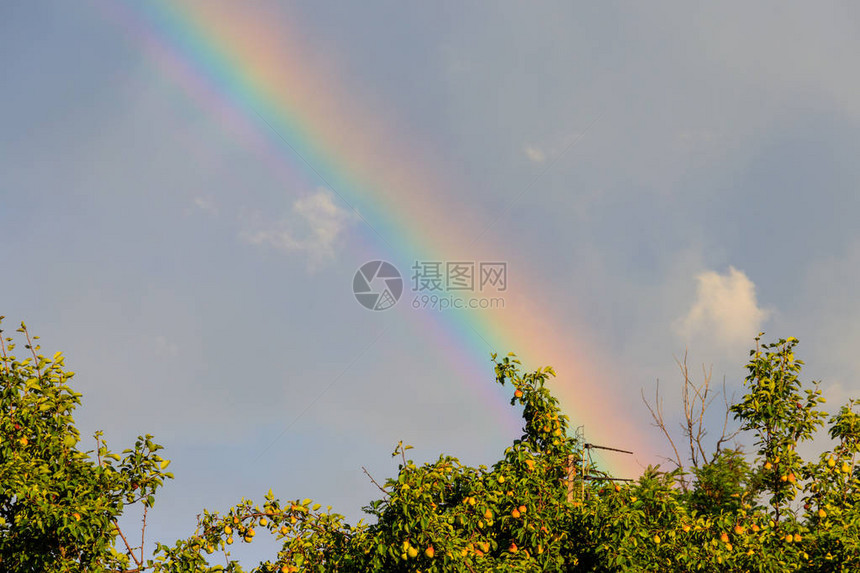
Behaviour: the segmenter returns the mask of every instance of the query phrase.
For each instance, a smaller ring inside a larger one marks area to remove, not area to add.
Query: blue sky
[[[797,336],[809,379],[822,379],[831,410],[859,392],[860,303],[854,286],[860,276],[860,103],[858,7],[850,3],[653,3],[446,3],[406,7],[388,2],[349,4],[283,3],[271,14],[299,25],[309,50],[338,65],[340,83],[376,116],[381,109],[405,143],[433,154],[432,165],[457,185],[439,192],[453,214],[476,213],[474,233],[493,220],[492,244],[514,271],[529,268],[535,296],[610,362],[616,392],[629,398],[627,416],[653,436],[656,451],[663,446],[638,398],[640,389],[678,381],[674,359],[689,349],[690,365],[713,365],[714,377],[740,392],[745,354],[759,329],[774,337]],[[305,187],[286,189],[255,150],[152,63],[139,44],[106,15],[106,1],[74,4],[47,1],[6,3],[0,7],[0,227],[4,241],[0,301],[7,328],[24,319],[49,351],[63,350],[85,400],[77,418],[85,433],[100,428],[119,450],[141,433],[153,433],[166,447],[176,479],[168,485],[153,517],[153,535],[167,539],[189,534],[201,508],[225,509],[243,496],[258,498],[271,487],[283,498],[312,497],[355,519],[376,490],[360,470],[362,465],[380,479],[397,471],[389,453],[400,438],[415,445],[416,460],[451,452],[470,463],[491,463],[518,432],[515,420],[500,415],[474,380],[493,381],[489,364],[461,372],[443,358],[452,351],[398,311],[371,314],[356,303],[348,287],[367,252],[355,247],[367,232],[364,223],[308,172]]]

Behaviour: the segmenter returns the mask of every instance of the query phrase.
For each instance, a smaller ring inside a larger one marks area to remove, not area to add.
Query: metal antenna
[[[588,472],[593,463],[591,456],[591,450],[602,450],[633,455],[632,451],[589,443],[584,441],[584,426],[578,426],[576,434],[577,440],[584,445],[580,458],[581,478],[581,499],[585,501],[585,484],[586,480],[613,481],[621,481],[630,482],[634,480],[628,478],[619,478],[602,475],[590,475]],[[573,495],[574,455],[569,453],[567,467],[567,502],[573,502]],[[586,463],[586,455],[589,462]]]

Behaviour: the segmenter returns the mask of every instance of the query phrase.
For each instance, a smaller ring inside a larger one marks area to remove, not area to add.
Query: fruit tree
[[[310,500],[282,500],[269,491],[259,503],[245,499],[221,512],[203,511],[193,534],[171,543],[157,543],[149,556],[119,526],[118,519],[129,505],[138,504],[148,512],[163,481],[171,477],[150,436],[141,436],[133,447],[115,455],[97,433],[92,450],[84,449],[71,415],[81,396],[71,389],[61,354],[46,359],[23,326],[19,331],[29,356],[20,360],[11,355],[15,341],[3,338],[0,357],[0,571],[83,571],[152,572],[246,571],[229,553],[232,547],[269,535],[278,540],[278,551],[249,570],[257,572],[642,571],[860,571],[860,484],[856,463],[860,449],[860,419],[851,400],[829,419],[819,408],[824,399],[817,385],[801,382],[802,362],[793,355],[797,342],[793,337],[755,346],[750,355],[743,399],[730,408],[742,431],[736,446],[700,456],[689,473],[681,465],[670,471],[651,466],[634,482],[622,485],[601,473],[582,483],[579,470],[584,446],[571,436],[569,422],[550,391],[551,367],[525,373],[515,356],[494,357],[496,382],[512,388],[511,405],[523,411],[523,432],[491,467],[470,467],[447,455],[420,466],[406,457],[410,447],[399,442],[392,455],[398,459],[398,474],[378,486],[381,495],[364,508],[372,519],[356,524]],[[813,459],[802,459],[797,446],[812,439],[820,426],[826,426],[834,446]]]

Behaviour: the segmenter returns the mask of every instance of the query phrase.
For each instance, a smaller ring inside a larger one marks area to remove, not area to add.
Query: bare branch
[[[27,344],[26,348],[30,350],[34,361],[34,365],[36,369],[37,374],[41,379],[41,370],[39,364],[39,360],[34,346],[28,330],[22,321],[21,327],[21,331],[24,333],[27,340]]]
[[[144,508],[142,520],[141,536],[140,555],[140,560],[137,565],[139,565],[143,562],[144,558],[144,545],[146,525],[147,514],[148,510],[148,506],[144,504]]]
[[[688,439],[690,450],[690,460],[694,468],[698,468],[698,464],[697,453],[694,447],[693,441],[694,425],[694,411],[696,400],[699,395],[699,389],[697,389],[690,379],[687,364],[687,351],[685,350],[683,361],[679,361],[676,357],[676,363],[680,370],[683,377],[683,384],[682,393],[684,417],[684,424],[682,427],[684,434]],[[690,394],[691,387],[696,394],[696,398],[691,399]]]
[[[709,398],[712,373],[712,368],[706,371],[703,364],[703,381],[701,386],[696,387],[696,393],[699,406],[699,413],[695,423],[697,428],[695,440],[703,465],[708,463],[707,455],[702,441],[707,432],[704,422],[704,415],[709,408],[714,397]]]
[[[3,338],[3,331],[4,330],[0,329],[0,357],[4,364],[6,374],[8,375],[10,367],[8,362],[9,360],[6,349],[5,342]],[[0,321],[1,320],[6,317],[0,317]]]
[[[682,377],[681,392],[681,409],[684,417],[679,423],[681,434],[687,441],[688,460],[691,468],[696,469],[712,462],[714,456],[719,454],[724,444],[738,435],[739,429],[729,434],[728,429],[729,415],[731,411],[730,402],[726,392],[725,380],[723,380],[722,396],[725,407],[725,414],[720,435],[711,454],[706,446],[706,439],[708,432],[705,419],[708,411],[720,393],[711,387],[713,368],[702,367],[703,380],[698,384],[691,378],[687,361],[687,350],[682,357],[674,359]],[[658,381],[653,404],[647,401],[642,391],[642,398],[652,417],[654,426],[658,427],[666,438],[673,450],[675,457],[663,458],[672,462],[683,471],[684,467],[677,444],[667,428]],[[689,486],[689,478],[681,478],[680,483],[685,492]]]
[[[654,421],[653,425],[660,429],[669,442],[674,452],[675,456],[674,462],[678,468],[684,468],[675,443],[665,424],[663,416],[662,401],[659,392],[659,381],[658,379],[655,391],[655,400],[653,408],[645,397],[644,390],[641,391],[642,399],[649,411]]]
[[[725,376],[723,382],[723,394],[725,409],[725,414],[721,436],[717,442],[715,448],[715,455],[719,454],[722,448],[722,445],[727,442],[734,439],[740,432],[740,427],[730,434],[727,434],[730,410],[731,410],[731,404],[734,400],[734,393],[730,401],[727,395],[726,390]]]
[[[131,547],[121,529],[117,521],[113,521],[118,533],[122,539],[126,547],[128,554],[138,567],[138,571],[142,566],[142,560],[140,560],[135,556]]]
[[[364,472],[369,478],[372,483],[381,491],[386,495],[388,495],[388,493],[369,473],[363,465],[362,468]]]

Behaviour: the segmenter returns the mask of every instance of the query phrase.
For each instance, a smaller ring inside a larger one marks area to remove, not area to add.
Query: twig
[[[6,374],[9,375],[9,370],[8,357],[6,349],[5,342],[2,335],[4,330],[0,329],[0,357],[2,357]],[[0,316],[0,321],[6,317]]]
[[[362,469],[364,472],[375,486],[386,495],[388,495],[388,492],[381,486],[379,484],[369,473],[363,465]]]
[[[41,369],[40,371],[38,356],[37,356],[28,330],[22,321],[21,331],[24,333],[27,340],[27,348],[30,349],[32,355],[34,360],[34,365],[36,369],[37,374],[41,379]]]
[[[725,414],[722,432],[720,438],[717,442],[715,448],[715,455],[719,454],[724,443],[735,438],[740,432],[740,427],[730,434],[726,434],[729,419],[730,409],[730,401],[727,396],[726,389],[725,376],[723,382],[723,395],[725,407]],[[734,395],[733,393],[731,401],[734,401]]]
[[[135,556],[131,547],[121,529],[118,523],[115,521],[114,523],[118,533],[122,539],[126,547],[128,554],[138,567],[138,571],[142,566],[142,560],[140,560]]]
[[[688,371],[687,362],[687,351],[685,350],[683,362],[679,361],[676,357],[676,362],[682,374],[684,381],[682,393],[684,414],[686,426],[683,430],[689,439],[690,453],[690,458],[694,467],[697,467],[696,453],[692,442],[693,428],[693,404],[690,399],[690,388],[691,384]]]
[[[682,467],[678,451],[674,441],[668,431],[664,422],[659,392],[659,379],[655,393],[655,402],[653,408],[645,397],[643,389],[641,392],[643,401],[651,414],[654,421],[653,425],[660,429],[669,442],[675,454],[675,459],[671,461],[679,467]]]
[[[141,538],[140,553],[140,560],[138,564],[142,563],[144,554],[144,544],[146,524],[147,514],[148,510],[148,506],[144,505],[144,508],[142,520]]]

